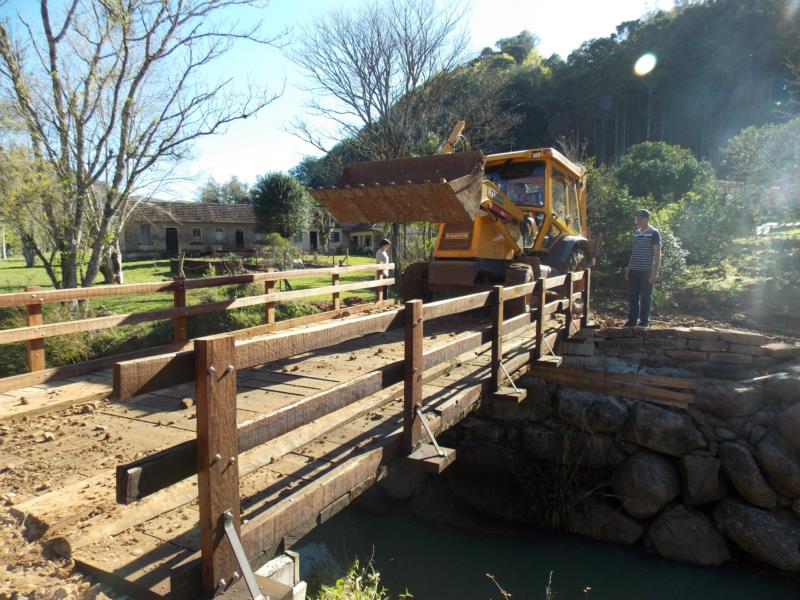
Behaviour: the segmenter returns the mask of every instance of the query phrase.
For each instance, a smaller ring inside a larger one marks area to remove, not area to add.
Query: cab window
[[[552,209],[555,214],[562,219],[565,219],[567,215],[567,178],[557,169],[553,168],[551,177],[552,189]]]
[[[569,191],[568,208],[568,223],[575,232],[582,233],[581,228],[578,204],[578,191],[576,181],[572,179],[569,183],[568,187]]]

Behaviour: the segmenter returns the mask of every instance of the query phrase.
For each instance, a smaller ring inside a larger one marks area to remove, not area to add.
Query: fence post
[[[567,308],[565,315],[565,325],[566,337],[568,338],[572,336],[573,315],[573,295],[574,291],[573,272],[569,271],[566,274],[565,286],[567,291],[567,297],[568,301]]]
[[[504,313],[503,286],[499,285],[494,286],[494,298],[495,304],[493,308],[492,323],[491,379],[492,385],[495,391],[500,387],[500,381],[499,377],[500,369],[500,363],[503,353],[502,344]]]
[[[174,308],[181,308],[186,306],[186,298],[185,277],[178,276],[173,278],[175,285],[173,288],[173,302]],[[187,317],[184,315],[173,317],[173,342],[177,343],[186,341],[188,337]]]
[[[333,292],[332,294],[333,306],[333,310],[340,310],[340,292]],[[332,285],[336,286],[339,284],[339,280],[340,276],[338,272],[336,273],[332,273],[331,276]]]
[[[587,269],[584,274],[584,283],[582,293],[583,314],[581,318],[581,327],[585,329],[588,325],[589,319],[590,291],[591,270]]]
[[[404,377],[403,445],[403,449],[407,454],[411,453],[421,438],[421,423],[415,412],[416,407],[422,400],[422,357],[423,335],[422,300],[416,299],[405,303]]]
[[[265,302],[265,320],[266,324],[273,324],[275,321],[275,302]],[[274,293],[275,289],[275,280],[271,280],[265,281],[265,293],[268,294]]]
[[[534,356],[536,360],[542,359],[543,353],[543,336],[545,315],[544,311],[546,300],[546,295],[545,278],[539,278],[536,283],[535,289],[535,293],[537,301],[536,315],[535,342]]]
[[[46,365],[44,343],[44,338],[37,338],[26,341],[28,367],[31,372],[45,369]],[[37,326],[43,324],[42,309],[42,303],[40,301],[34,304],[30,304],[26,305],[26,326]],[[27,286],[25,290],[35,296],[35,292],[43,290],[40,286]]]
[[[200,521],[202,576],[203,589],[206,596],[211,597],[223,590],[230,584],[237,569],[236,562],[231,546],[225,538],[223,512],[230,511],[238,534],[240,530],[240,508],[238,462],[238,440],[236,422],[236,385],[234,337],[228,335],[198,339],[194,341],[196,387],[198,486]]]
[[[382,302],[384,299],[384,294],[385,286],[377,286],[376,289],[376,302]],[[376,279],[381,280],[384,274],[382,269],[376,271]]]

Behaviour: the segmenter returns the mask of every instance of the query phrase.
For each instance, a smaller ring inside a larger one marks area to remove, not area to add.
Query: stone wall
[[[486,401],[479,415],[464,422],[450,485],[470,507],[496,517],[516,521],[532,521],[529,506],[537,497],[524,491],[524,473],[542,473],[542,465],[550,465],[559,478],[584,487],[562,510],[565,521],[559,525],[573,533],[617,543],[640,544],[663,557],[714,566],[745,555],[781,570],[800,574],[800,374],[799,347],[792,344],[770,344],[759,334],[696,328],[658,330],[600,330],[595,337],[561,346],[573,353],[572,364],[599,362],[616,369],[625,364],[633,371],[642,370],[642,363],[668,365],[671,369],[647,368],[653,374],[676,374],[675,365],[685,368],[684,375],[703,370],[706,365],[732,364],[764,368],[783,360],[774,373],[737,381],[704,377],[697,378],[696,400],[688,410],[586,392],[526,376],[521,382],[529,393],[522,404]],[[592,348],[601,350],[601,356],[592,356]]]

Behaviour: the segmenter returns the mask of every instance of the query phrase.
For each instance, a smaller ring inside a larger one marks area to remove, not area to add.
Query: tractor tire
[[[531,266],[523,263],[513,263],[507,266],[504,283],[504,287],[509,287],[534,281],[534,274]],[[504,307],[504,318],[509,318],[531,311],[531,305],[532,293],[521,297],[506,301]]]
[[[565,272],[584,271],[586,263],[584,249],[575,246],[571,252],[565,266]]]
[[[428,263],[421,261],[407,266],[403,272],[400,287],[400,294],[403,302],[415,299],[420,299],[427,303],[431,298],[431,293],[428,286]]]

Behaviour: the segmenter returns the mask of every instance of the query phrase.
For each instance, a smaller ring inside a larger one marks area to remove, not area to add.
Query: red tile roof
[[[198,223],[219,224],[223,223],[240,224],[251,224],[255,225],[257,221],[252,205],[240,204],[210,204],[195,202],[174,202],[142,201],[132,211],[130,221],[141,221],[155,223],[163,222],[174,223]]]

